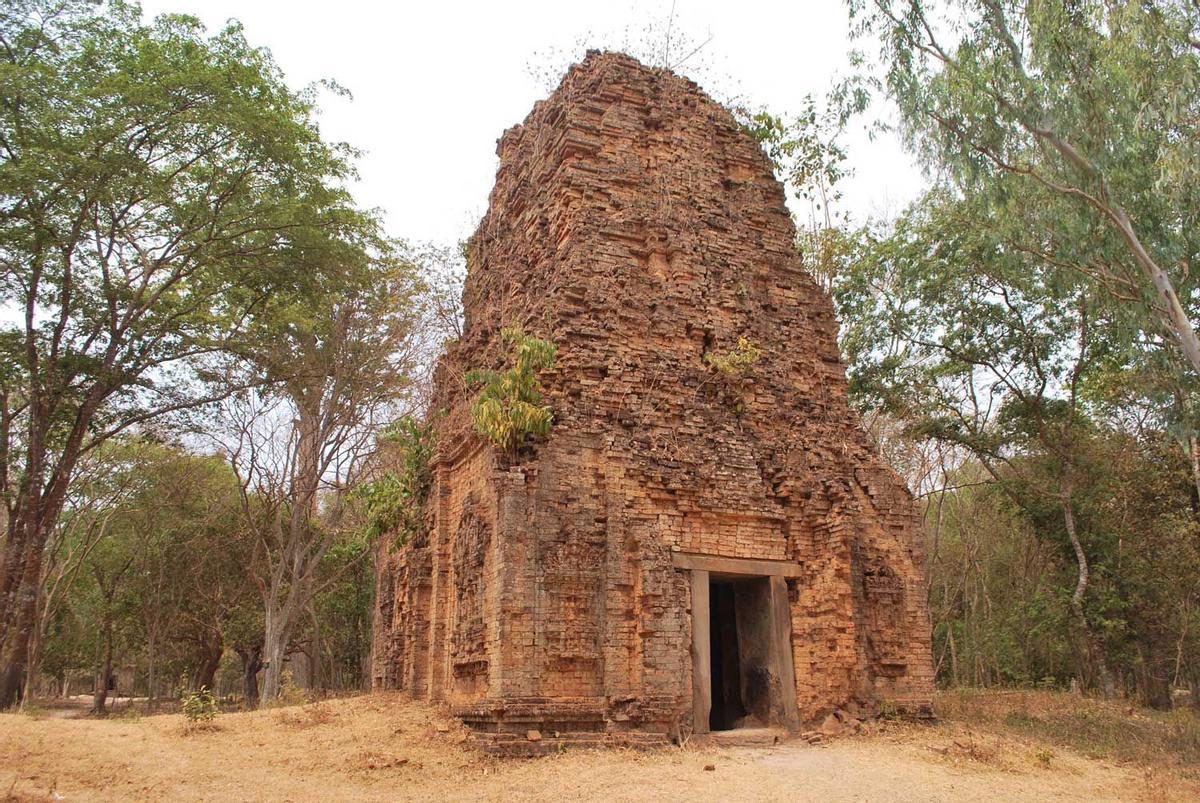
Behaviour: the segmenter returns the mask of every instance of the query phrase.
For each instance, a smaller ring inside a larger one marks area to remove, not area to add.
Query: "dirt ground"
[[[542,760],[498,760],[481,757],[465,744],[463,731],[432,709],[392,695],[375,695],[256,712],[219,715],[214,730],[186,733],[180,715],[106,719],[64,719],[17,714],[0,715],[0,798],[23,800],[516,800],[800,800],[843,801],[1200,800],[1200,779],[1188,772],[1087,758],[1058,747],[953,723],[929,726],[885,725],[815,746],[793,741],[769,748],[714,748],[691,745],[644,752],[621,750],[575,751]]]

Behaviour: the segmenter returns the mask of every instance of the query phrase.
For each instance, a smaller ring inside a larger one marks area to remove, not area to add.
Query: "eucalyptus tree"
[[[15,703],[36,615],[44,545],[59,516],[80,457],[106,440],[161,416],[224,397],[236,383],[222,373],[218,356],[244,329],[246,317],[290,270],[290,253],[303,233],[338,228],[348,199],[341,186],[351,174],[347,150],[324,143],[312,118],[313,96],[291,91],[267,52],[249,45],[236,23],[208,37],[195,19],[169,15],[145,25],[135,4],[79,0],[10,0],[0,11],[0,304],[7,312],[0,336],[0,485],[8,519],[0,553],[0,709]]]
[[[1194,265],[1200,245],[1200,142],[1194,133],[1200,111],[1200,5],[1186,0],[1148,0],[1119,2],[1047,0],[848,0],[858,35],[879,45],[875,85],[884,89],[899,111],[900,127],[910,147],[924,159],[932,174],[961,193],[987,200],[975,225],[987,226],[992,219],[1022,222],[1009,228],[1010,246],[1041,256],[1047,265],[1088,275],[1124,306],[1135,326],[1169,338],[1185,367],[1200,373],[1200,343],[1193,321],[1197,303]]]
[[[1171,431],[1184,446],[1200,498],[1200,427],[1195,410],[1196,383],[1200,377],[1200,345],[1193,322],[1200,303],[1193,266],[1200,251],[1200,161],[1194,122],[1200,114],[1200,4],[1178,0],[1119,2],[1044,0],[944,0],[848,0],[860,41],[878,44],[877,59],[867,62],[868,84],[886,92],[898,111],[901,134],[955,210],[961,230],[984,232],[1009,259],[1022,255],[1040,281],[1038,293],[1053,299],[1064,286],[1077,285],[1091,298],[1090,349],[1070,359],[1086,357],[1079,383],[1053,392],[1055,402],[1085,400],[1121,427]],[[925,240],[922,246],[936,252],[937,241]]]
[[[839,281],[836,296],[845,329],[842,344],[851,365],[852,388],[861,403],[882,408],[908,422],[913,434],[962,447],[1025,509],[1050,507],[1058,512],[1058,525],[1046,536],[1060,535],[1076,565],[1074,586],[1067,592],[1077,631],[1078,661],[1084,680],[1113,691],[1102,635],[1094,623],[1088,595],[1092,571],[1088,533],[1077,518],[1077,481],[1091,427],[1084,391],[1109,311],[1102,296],[1084,274],[1060,272],[1039,256],[1009,248],[1003,235],[971,224],[978,214],[973,202],[935,191],[897,220],[883,235],[865,235],[850,269]],[[1050,484],[1030,479],[1034,475],[1053,478]]]

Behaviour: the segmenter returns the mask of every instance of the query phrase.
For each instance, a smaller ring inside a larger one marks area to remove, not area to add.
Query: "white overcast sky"
[[[587,0],[372,2],[361,0],[143,0],[146,17],[172,11],[196,15],[214,32],[232,17],[243,22],[250,43],[269,48],[294,88],[321,79],[333,79],[353,93],[353,100],[324,95],[320,122],[326,138],[347,142],[363,150],[355,194],[362,205],[384,209],[390,234],[410,240],[451,243],[468,235],[484,211],[496,168],[495,143],[505,129],[521,121],[548,87],[534,74],[582,52],[583,43],[604,47],[641,39],[648,25],[661,32],[671,14],[672,0]],[[691,63],[704,68],[694,77],[719,97],[734,94],[779,113],[797,110],[806,93],[823,94],[845,68],[848,44],[846,10],[839,0],[768,2],[764,0],[675,0],[674,29],[694,42],[712,39]],[[856,130],[848,141],[855,176],[845,185],[845,207],[857,218],[897,210],[918,192],[923,182],[913,164],[892,138],[871,140]]]

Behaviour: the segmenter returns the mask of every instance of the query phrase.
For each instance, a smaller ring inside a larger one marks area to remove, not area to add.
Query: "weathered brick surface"
[[[802,267],[782,189],[760,149],[725,110],[684,79],[614,54],[592,54],[568,73],[559,89],[499,141],[500,164],[488,211],[473,240],[465,295],[466,331],[437,370],[434,406],[444,409],[425,534],[380,559],[374,684],[446,702],[476,730],[498,734],[667,731],[691,717],[691,622],[688,575],[672,567],[671,551],[798,562],[803,576],[788,582],[797,698],[802,719],[815,720],[838,707],[888,700],[902,707],[926,708],[932,691],[929,625],[921,578],[921,539],[911,499],[899,481],[873,454],[848,401],[831,303]],[[559,345],[558,366],[542,378],[556,420],[551,435],[511,461],[497,455],[471,432],[463,370],[504,364],[500,329],[515,322]],[[764,350],[744,381],[730,381],[707,366],[704,357],[734,349],[743,336]]]

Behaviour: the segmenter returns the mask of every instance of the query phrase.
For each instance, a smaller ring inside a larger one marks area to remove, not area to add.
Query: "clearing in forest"
[[[15,714],[0,715],[0,793],[17,800],[449,800],[890,800],[1180,800],[1200,798],[1200,772],[1196,771],[1197,718],[1189,712],[1159,715],[1052,694],[974,695],[968,707],[955,695],[941,697],[937,705],[946,717],[939,725],[873,724],[860,733],[815,746],[796,741],[767,748],[715,748],[693,745],[640,752],[625,750],[570,751],[545,759],[496,759],[483,756],[468,744],[464,728],[431,708],[396,695],[382,694],[219,716],[213,730],[186,734],[181,716],[62,720]],[[1092,741],[1063,745],[1061,726],[1092,722]],[[987,712],[971,720],[957,718],[966,710]]]

